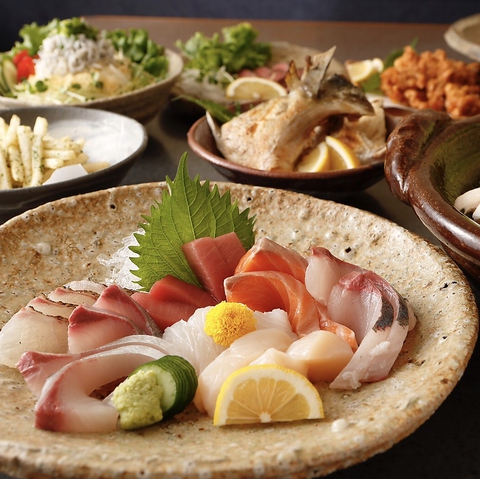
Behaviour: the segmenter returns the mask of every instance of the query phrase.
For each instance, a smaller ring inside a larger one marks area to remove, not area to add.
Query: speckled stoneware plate
[[[480,14],[476,14],[461,19],[453,23],[444,34],[445,41],[451,48],[473,60],[480,61]]]
[[[355,464],[389,448],[415,430],[434,413],[462,376],[477,338],[478,314],[472,293],[462,273],[448,256],[425,240],[384,219],[348,206],[280,190],[221,183],[221,191],[229,188],[241,207],[249,207],[257,216],[258,236],[266,235],[305,254],[311,245],[324,245],[341,258],[374,270],[385,277],[410,301],[418,318],[418,325],[409,335],[390,376],[384,381],[364,386],[353,392],[337,392],[320,386],[326,413],[324,420],[253,426],[215,428],[208,417],[198,413],[192,408],[168,422],[136,432],[116,432],[108,434],[65,434],[34,429],[34,399],[16,370],[0,367],[0,471],[22,478],[190,478],[311,477],[324,475]],[[0,321],[4,322],[33,296],[74,279],[91,278],[102,281],[106,273],[96,258],[100,253],[111,254],[121,246],[121,240],[135,230],[142,214],[147,214],[154,199],[159,199],[163,183],[121,187],[55,201],[14,218],[0,228]]]

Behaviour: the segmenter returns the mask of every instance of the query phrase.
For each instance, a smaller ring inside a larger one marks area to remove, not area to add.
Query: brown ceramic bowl
[[[159,82],[137,90],[108,98],[89,101],[74,106],[104,110],[124,115],[145,124],[154,118],[166,105],[169,100],[170,91],[181,72],[183,68],[183,61],[180,55],[170,50],[166,49],[166,54],[169,61],[169,69],[167,77]],[[36,106],[19,100],[0,96],[0,108],[12,108],[29,107]]]
[[[464,214],[455,209],[453,205],[456,197],[468,190],[480,186],[480,116],[459,120],[452,120],[447,114],[427,110],[416,112],[402,120],[390,135],[387,145],[385,168],[386,179],[395,197],[411,206],[424,225],[439,239],[445,250],[472,280],[480,285],[480,225]]]
[[[205,116],[194,122],[187,135],[188,143],[193,152],[211,165],[231,182],[290,190],[309,194],[324,199],[342,199],[364,190],[381,180],[384,176],[384,160],[379,160],[358,168],[317,173],[283,172],[266,171],[247,167],[226,160],[219,151],[207,122]]]

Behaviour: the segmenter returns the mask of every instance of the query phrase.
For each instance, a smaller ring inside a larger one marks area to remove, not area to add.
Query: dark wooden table
[[[480,478],[480,413],[477,406],[480,389],[476,372],[480,367],[480,356],[475,352],[464,376],[451,394],[433,416],[413,434],[388,450],[363,463],[332,474],[331,479],[376,478],[405,479],[405,477],[433,479],[469,479]],[[324,50],[336,45],[336,57],[341,61],[377,57],[384,58],[393,50],[411,43],[416,37],[418,50],[445,49],[450,57],[466,60],[447,46],[443,38],[448,25],[308,22],[290,21],[250,21],[260,32],[260,40],[285,41]],[[158,117],[148,124],[149,144],[143,156],[125,178],[123,184],[165,180],[165,175],[175,176],[179,158],[185,151],[189,152],[189,168],[192,175],[199,174],[202,179],[226,180],[189,150],[185,136],[193,119],[178,116],[170,106]],[[210,36],[225,26],[236,24],[238,20],[100,16],[87,18],[93,25],[104,29],[139,27],[146,27],[153,39],[168,48],[175,49],[175,41],[179,39],[184,41],[198,31]],[[366,191],[346,200],[347,204],[378,214],[438,244],[409,208],[394,198],[384,179]],[[480,295],[476,290],[477,304]],[[0,479],[8,478],[0,474]]]

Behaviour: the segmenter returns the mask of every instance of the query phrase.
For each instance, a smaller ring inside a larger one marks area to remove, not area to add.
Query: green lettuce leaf
[[[222,29],[223,42],[218,33],[209,38],[199,31],[185,42],[177,41],[176,45],[187,58],[185,68],[198,70],[200,75],[198,79],[200,82],[205,76],[212,82],[216,82],[215,75],[221,67],[225,67],[226,71],[231,74],[236,73],[245,68],[252,69],[264,65],[271,57],[271,44],[257,41],[258,32],[247,22],[242,22],[236,25]]]
[[[168,275],[172,275],[193,285],[202,286],[190,267],[182,251],[182,245],[202,237],[216,237],[235,231],[247,251],[254,244],[255,238],[254,229],[255,217],[249,218],[249,208],[240,212],[236,201],[232,203],[230,192],[228,191],[221,195],[216,184],[211,189],[209,181],[200,182],[198,175],[192,180],[188,174],[186,152],[180,160],[175,180],[166,177],[167,187],[162,193],[161,203],[157,201],[151,206],[150,216],[143,216],[146,222],[139,225],[145,234],[135,233],[138,246],[131,246],[130,250],[140,256],[129,258],[139,268],[131,272],[140,279],[136,282],[147,292],[156,281]]]

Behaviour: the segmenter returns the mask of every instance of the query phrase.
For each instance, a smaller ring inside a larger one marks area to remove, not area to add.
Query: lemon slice
[[[351,62],[346,64],[345,66],[351,82],[357,84],[367,79],[374,74],[383,71],[383,60],[377,58],[359,61]]]
[[[328,145],[324,142],[322,142],[313,149],[307,154],[303,157],[297,166],[296,170],[300,172],[322,172],[330,170],[330,159]]]
[[[238,370],[230,375],[222,385],[216,404],[213,421],[213,425],[220,426],[234,424],[267,423],[272,422],[324,418],[323,403],[317,390],[314,386],[306,377],[295,371],[281,366],[269,364],[247,366]]]
[[[349,146],[344,143],[340,140],[332,136],[326,136],[325,141],[328,147],[330,162],[330,169],[333,170],[349,169],[361,166],[361,162]]]
[[[226,97],[233,100],[240,101],[256,101],[265,100],[285,96],[287,95],[287,90],[282,85],[275,81],[260,77],[240,77],[231,82],[226,89]]]

